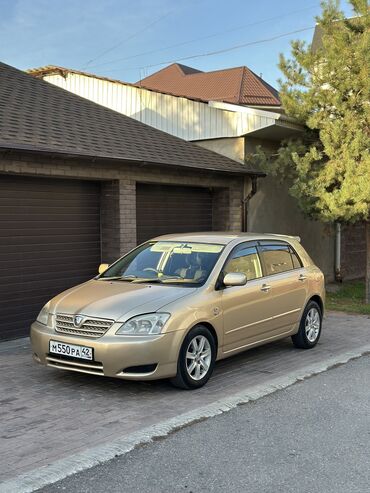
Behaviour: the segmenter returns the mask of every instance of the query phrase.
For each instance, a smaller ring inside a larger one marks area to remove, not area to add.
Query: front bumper
[[[66,335],[55,332],[52,328],[43,325],[35,321],[31,327],[31,342],[34,360],[41,364],[62,369],[97,375],[133,380],[151,380],[176,376],[178,355],[182,340],[182,331],[175,331],[154,336],[120,336],[107,334],[97,339],[85,337]],[[94,361],[80,360],[49,354],[49,340],[91,347],[94,351]],[[157,365],[148,372],[143,371],[126,373],[125,369],[133,367],[148,365]]]

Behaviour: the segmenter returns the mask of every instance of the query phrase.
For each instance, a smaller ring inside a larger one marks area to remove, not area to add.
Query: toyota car
[[[239,234],[211,232],[160,236],[139,246],[110,265],[102,264],[96,277],[66,291],[51,299],[42,309],[31,328],[31,338],[34,360],[43,365],[64,370],[131,380],[147,380],[169,378],[175,386],[186,389],[195,389],[204,385],[212,375],[215,362],[254,347],[290,336],[296,348],[311,349],[317,344],[321,333],[324,305],[324,276],[301,245],[299,238],[279,235],[243,233]]]

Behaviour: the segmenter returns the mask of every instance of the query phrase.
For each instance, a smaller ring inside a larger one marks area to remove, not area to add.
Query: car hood
[[[166,305],[182,297],[192,294],[197,288],[182,287],[156,284],[135,283],[120,281],[104,281],[92,280],[70,289],[60,294],[51,301],[50,311],[54,313],[80,314],[92,317],[113,319],[118,320],[141,313],[148,313],[158,311]]]

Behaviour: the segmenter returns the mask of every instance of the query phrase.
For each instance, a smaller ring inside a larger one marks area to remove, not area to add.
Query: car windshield
[[[178,284],[191,286],[204,284],[213,268],[224,247],[218,244],[166,241],[157,241],[144,244],[120,259],[103,273],[98,280],[121,280],[135,283],[144,282],[153,282],[167,284]]]

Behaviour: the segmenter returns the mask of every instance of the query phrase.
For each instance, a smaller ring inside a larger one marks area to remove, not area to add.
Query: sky
[[[133,83],[175,61],[205,71],[209,71],[245,65],[276,87],[280,73],[277,65],[280,53],[290,54],[290,40],[297,39],[311,41],[315,24],[315,17],[320,11],[320,0],[0,0],[0,61],[24,70],[47,65],[55,65],[84,71]],[[342,0],[341,5],[346,15],[352,15],[348,3]],[[235,49],[224,51],[239,45],[245,45]]]

